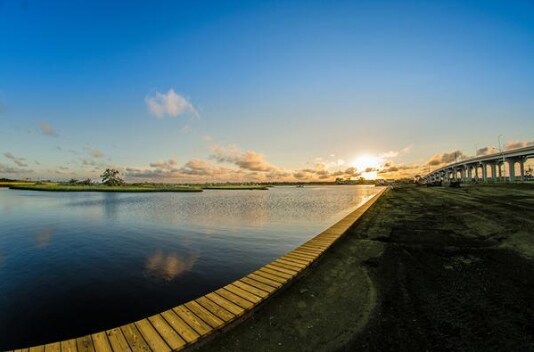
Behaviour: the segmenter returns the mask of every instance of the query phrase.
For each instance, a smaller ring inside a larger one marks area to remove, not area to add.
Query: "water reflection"
[[[161,250],[157,250],[148,257],[146,263],[146,270],[151,274],[159,277],[165,280],[169,281],[174,279],[186,272],[191,270],[196,262],[198,257],[194,252],[186,257],[182,257],[175,253],[165,253]]]
[[[42,229],[36,234],[35,239],[35,243],[36,247],[41,248],[47,247],[50,243],[52,239],[54,232],[54,228],[50,226],[49,226]]]
[[[120,196],[119,194],[112,192],[106,192],[102,193],[103,198],[104,212],[105,216],[109,219],[116,219],[117,215],[118,207],[120,200],[121,202]]]

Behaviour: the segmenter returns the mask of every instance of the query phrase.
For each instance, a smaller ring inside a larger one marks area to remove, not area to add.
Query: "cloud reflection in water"
[[[146,263],[146,270],[151,274],[159,277],[165,280],[169,281],[174,279],[186,272],[191,270],[196,262],[198,257],[196,253],[193,253],[184,258],[175,253],[165,253],[161,250],[157,250],[148,257]]]
[[[35,237],[35,243],[36,247],[41,248],[43,248],[49,245],[52,239],[54,232],[54,228],[50,227],[45,227],[38,232]]]

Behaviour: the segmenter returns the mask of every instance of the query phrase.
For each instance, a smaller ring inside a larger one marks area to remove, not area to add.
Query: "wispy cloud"
[[[104,157],[104,153],[101,151],[97,149],[91,149],[89,152],[90,155],[95,158],[102,158]]]
[[[13,154],[9,152],[2,153],[6,158],[10,160],[18,166],[21,167],[26,167],[28,166],[26,162],[24,161],[27,159],[23,158],[14,156]]]
[[[212,148],[213,154],[209,157],[220,163],[230,163],[234,164],[240,168],[245,170],[261,172],[272,172],[281,169],[271,164],[265,160],[263,155],[254,151],[248,151],[242,152],[235,146],[228,146],[214,145]]]
[[[394,158],[398,156],[400,152],[391,150],[392,151],[385,152],[380,154],[380,157],[383,158]]]
[[[493,146],[487,146],[485,147],[479,148],[477,151],[477,156],[482,156],[492,154],[499,152],[499,149]]]
[[[31,169],[17,168],[8,166],[4,164],[0,163],[0,174],[18,174],[31,173],[34,171]]]
[[[293,172],[292,176],[296,179],[304,181],[305,180],[311,181],[312,180],[331,180],[338,177],[342,177],[347,178],[356,177],[362,175],[353,167],[349,167],[343,170],[332,171],[328,169],[326,164],[319,162],[312,168],[307,168],[299,170]]]
[[[400,154],[404,154],[410,152],[413,147],[413,145],[409,145],[399,150],[391,150],[387,152],[382,153],[378,156],[381,158],[394,158],[400,155]]]
[[[402,174],[402,176],[411,175],[415,174],[415,173],[419,172],[420,168],[420,166],[418,165],[414,165],[398,164],[386,163],[382,169],[378,170],[378,174],[393,174],[397,175]]]
[[[199,115],[197,111],[187,98],[176,93],[172,88],[165,93],[161,93],[156,90],[153,94],[145,96],[145,101],[149,113],[157,118],[174,117],[184,114],[190,114],[198,117]]]
[[[458,150],[455,151],[442,153],[434,154],[427,163],[427,165],[432,166],[438,166],[436,165],[446,164],[461,160],[467,158],[467,157],[462,151]]]
[[[40,130],[44,135],[52,137],[58,137],[58,134],[53,127],[49,123],[45,122],[40,122],[38,126]]]
[[[177,166],[178,163],[176,159],[171,159],[164,161],[165,160],[161,160],[148,164],[151,166],[149,167],[157,168],[165,170],[175,170]]]
[[[504,145],[504,149],[507,150],[511,150],[526,147],[530,146],[534,146],[534,141],[510,141],[512,142],[508,142]]]

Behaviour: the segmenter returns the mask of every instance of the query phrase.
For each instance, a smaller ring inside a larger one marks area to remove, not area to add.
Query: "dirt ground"
[[[534,351],[534,187],[529,185],[463,187],[458,189],[444,188],[404,187],[389,191],[355,224],[345,238],[335,245],[305,277],[273,299],[247,321],[203,346],[200,351]]]

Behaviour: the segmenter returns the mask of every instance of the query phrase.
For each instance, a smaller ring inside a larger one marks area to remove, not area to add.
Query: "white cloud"
[[[165,93],[161,93],[155,90],[155,94],[145,96],[145,102],[147,106],[149,113],[157,118],[174,117],[184,114],[192,114],[194,117],[199,115],[197,111],[191,103],[184,96],[177,94],[172,88]]]

